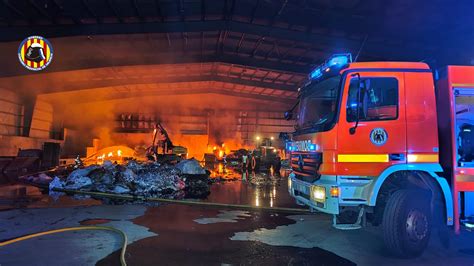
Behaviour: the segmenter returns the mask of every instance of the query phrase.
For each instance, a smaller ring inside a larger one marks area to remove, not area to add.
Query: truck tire
[[[387,202],[384,213],[382,222],[384,241],[387,248],[395,256],[403,258],[412,258],[421,255],[426,247],[429,241],[432,226],[431,221],[430,200],[423,196],[427,194],[420,190],[413,190],[403,189],[397,191],[391,195]]]

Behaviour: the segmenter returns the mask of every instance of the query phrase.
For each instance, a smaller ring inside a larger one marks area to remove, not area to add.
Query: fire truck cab
[[[368,223],[382,226],[385,243],[389,250],[401,257],[412,257],[420,255],[426,247],[433,227],[443,231],[449,226],[455,225],[456,232],[459,232],[459,216],[458,195],[460,191],[474,191],[474,67],[449,66],[438,75],[436,89],[434,75],[426,63],[396,62],[363,62],[351,63],[351,54],[335,55],[309,74],[308,81],[299,91],[298,104],[285,114],[287,118],[296,120],[296,128],[291,141],[287,143],[287,149],[290,153],[292,171],[288,180],[289,193],[295,198],[298,204],[309,206],[312,210],[334,215],[333,224],[338,229],[357,229]]]

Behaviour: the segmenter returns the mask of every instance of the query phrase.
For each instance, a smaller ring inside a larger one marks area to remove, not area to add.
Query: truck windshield
[[[314,131],[322,131],[329,130],[334,120],[336,115],[337,101],[339,93],[339,83],[342,76],[335,76],[322,81],[318,83],[312,83],[303,88],[300,101],[297,119],[297,131],[311,129]]]

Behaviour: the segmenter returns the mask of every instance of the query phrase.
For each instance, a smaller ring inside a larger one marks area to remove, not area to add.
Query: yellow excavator
[[[175,163],[181,160],[186,159],[188,151],[186,147],[180,146],[175,146],[172,142],[166,130],[160,122],[156,122],[153,134],[153,139],[152,144],[147,150],[146,156],[149,160],[153,160],[158,162]],[[158,139],[158,133],[160,134],[161,138]]]

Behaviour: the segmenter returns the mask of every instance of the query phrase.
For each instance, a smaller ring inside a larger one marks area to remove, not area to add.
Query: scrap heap
[[[126,165],[115,164],[109,161],[104,162],[102,165],[94,165],[72,171],[67,177],[62,179],[56,177],[50,184],[50,188],[55,187],[65,188],[71,190],[92,191],[119,194],[125,194],[144,197],[175,198],[205,198],[210,192],[210,185],[208,172],[200,166],[199,162],[193,158],[189,160],[184,160],[175,165],[163,164],[155,162],[145,162],[129,161]]]

